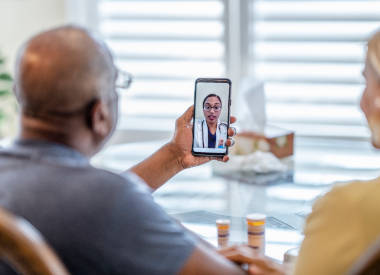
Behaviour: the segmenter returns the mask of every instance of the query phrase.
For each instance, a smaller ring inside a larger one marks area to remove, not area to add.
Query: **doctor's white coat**
[[[196,119],[194,123],[194,148],[208,148],[208,127],[206,122],[205,119],[199,120],[201,119]],[[218,148],[218,145],[220,141],[220,139],[223,139],[223,149],[225,146],[225,144],[227,136],[227,124],[223,123],[218,120],[216,135],[216,139],[215,148]]]

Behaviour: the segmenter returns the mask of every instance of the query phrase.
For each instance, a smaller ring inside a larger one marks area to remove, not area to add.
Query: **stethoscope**
[[[202,126],[201,124],[202,134],[202,140],[203,148],[205,148],[204,139],[204,124],[205,120],[202,120]],[[226,123],[222,122],[220,122],[219,126],[218,124],[218,129],[220,133],[221,131],[220,126],[222,126],[222,125],[227,128],[228,125]]]

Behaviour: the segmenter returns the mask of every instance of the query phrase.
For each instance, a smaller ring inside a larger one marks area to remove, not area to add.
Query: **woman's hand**
[[[234,246],[222,249],[217,251],[228,259],[239,264],[248,264],[249,266],[248,270],[248,274],[255,275],[285,275],[285,270],[283,266],[274,262],[268,258],[258,255],[256,251],[249,247],[245,245],[239,246]]]

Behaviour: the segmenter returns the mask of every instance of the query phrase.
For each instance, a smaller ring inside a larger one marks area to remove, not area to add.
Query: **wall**
[[[85,26],[95,32],[97,28],[96,14],[97,0],[0,0],[0,54],[6,58],[6,65],[9,72],[13,73],[15,59],[17,51],[22,44],[24,42],[33,35],[41,31],[69,22]],[[162,132],[153,132],[148,134],[136,132],[131,133],[126,131],[117,131],[110,142],[108,144],[124,142],[159,139],[168,139],[172,133]]]
[[[0,0],[0,51],[2,55],[6,57],[7,61],[6,65],[10,72],[13,72],[13,68],[17,50],[24,41],[34,34],[43,30],[49,28],[65,23],[65,0]]]

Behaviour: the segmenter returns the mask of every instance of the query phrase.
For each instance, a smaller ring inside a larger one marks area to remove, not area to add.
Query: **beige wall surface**
[[[65,23],[65,0],[0,0],[0,52],[7,60],[6,65],[9,71],[13,73],[13,68],[17,50],[23,42],[33,35],[41,31]]]

